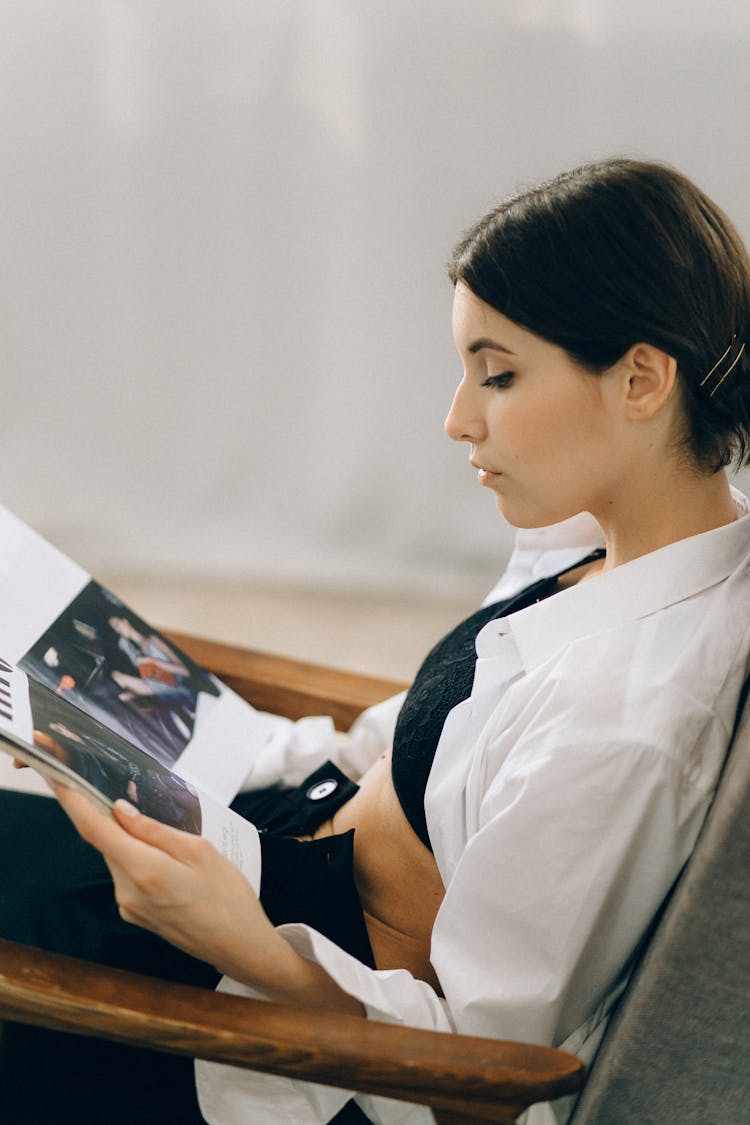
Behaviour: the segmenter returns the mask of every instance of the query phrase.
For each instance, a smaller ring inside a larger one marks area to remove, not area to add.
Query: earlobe
[[[642,342],[632,346],[623,358],[627,375],[626,402],[629,415],[635,419],[643,419],[651,417],[659,411],[669,399],[675,387],[677,374],[677,364],[675,358],[657,347]]]

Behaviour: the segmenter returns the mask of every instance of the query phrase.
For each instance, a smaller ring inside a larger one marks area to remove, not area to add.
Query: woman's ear
[[[677,376],[677,363],[674,357],[653,345],[638,343],[628,349],[621,361],[625,378],[625,398],[626,416],[632,420],[645,420],[655,416],[670,399],[676,386]]]

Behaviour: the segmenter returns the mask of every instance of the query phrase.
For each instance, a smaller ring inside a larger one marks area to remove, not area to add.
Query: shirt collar
[[[499,635],[511,633],[524,667],[527,672],[540,665],[565,645],[584,636],[604,631],[638,619],[697,594],[727,578],[750,554],[750,515],[744,514],[733,523],[670,544],[592,579],[563,590],[548,599],[493,622]],[[738,512],[748,512],[747,500],[735,498]]]

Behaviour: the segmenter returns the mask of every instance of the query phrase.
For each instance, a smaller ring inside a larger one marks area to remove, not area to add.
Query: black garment
[[[597,550],[551,577],[539,580],[510,598],[484,607],[465,620],[434,646],[421,666],[401,708],[395,729],[392,760],[392,777],[395,790],[407,819],[423,843],[432,851],[425,817],[424,800],[426,786],[443,727],[450,711],[471,695],[476,661],[475,643],[478,634],[489,621],[517,612],[557,592],[559,578],[570,571],[604,556],[604,550]]]
[[[0,790],[0,936],[34,946],[199,987],[214,988],[220,976],[214,968],[187,955],[147,931],[122,921],[116,907],[109,873],[98,852],[82,841],[55,800]],[[193,1061],[9,1022],[0,1045],[0,1122],[4,1125],[142,1125],[204,1125],[195,1094]],[[307,921],[372,968],[373,959],[352,872],[352,833],[306,842],[278,837],[278,828],[261,832],[262,864],[261,900],[273,922]],[[236,810],[262,824],[286,826],[300,834],[310,833],[358,788],[331,765],[317,771],[296,791],[273,790],[239,796]],[[335,1120],[342,1125],[366,1120],[352,1102]],[[334,780],[336,788],[318,800],[307,796],[329,790]]]
[[[375,966],[358,894],[353,879],[353,853],[354,831],[310,841],[300,841],[291,837],[311,833],[357,792],[358,786],[328,761],[295,789],[269,789],[237,795],[232,808],[261,829],[262,856],[260,900],[274,926],[289,922],[306,922],[371,968]]]
[[[219,978],[215,970],[183,954],[152,935],[120,920],[107,870],[98,853],[80,839],[55,800],[4,791],[0,795],[0,937],[163,978],[213,987]],[[201,1125],[203,1119],[197,1106],[192,1061],[7,1022],[0,1050],[0,1121],[5,1125],[86,1125],[179,1122],[183,1125]]]

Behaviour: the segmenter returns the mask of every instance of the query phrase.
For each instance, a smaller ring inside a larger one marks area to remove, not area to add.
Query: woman
[[[365,714],[337,759],[344,773],[362,774],[358,789],[326,765],[290,794],[248,793],[244,809],[265,825],[262,906],[240,874],[203,842],[158,825],[123,804],[107,819],[77,795],[59,790],[59,800],[83,836],[102,852],[112,873],[121,915],[224,975],[229,990],[376,1019],[563,1046],[591,1059],[642,935],[694,845],[720,771],[750,653],[750,526],[745,499],[731,491],[722,467],[747,455],[750,363],[744,344],[750,328],[750,266],[740,239],[719,209],[685,178],[661,165],[612,159],[576,170],[501,205],[470,230],[451,257],[454,338],[465,370],[445,426],[450,437],[467,445],[481,485],[494,492],[500,511],[521,531],[519,552],[494,599],[432,650],[408,695]],[[209,1122],[327,1121],[342,1108],[346,1094],[207,1064],[197,1065],[202,1110]],[[278,740],[279,778],[299,780],[301,762],[317,764],[300,730]],[[300,905],[293,874],[320,858],[344,873],[334,888],[304,876],[314,902]],[[357,1101],[370,1116],[389,1122],[428,1120],[427,1112],[363,1097]],[[566,1118],[567,1106],[532,1109],[534,1125]],[[344,866],[353,843],[353,886]]]

